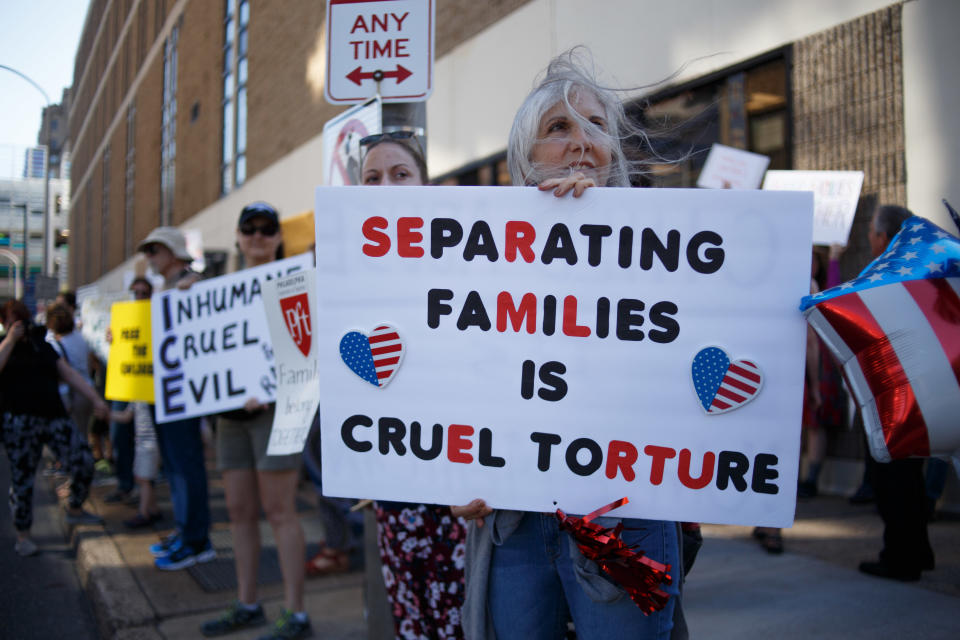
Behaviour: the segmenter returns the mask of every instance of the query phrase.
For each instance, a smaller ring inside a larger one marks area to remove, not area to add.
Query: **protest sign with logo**
[[[106,378],[105,397],[110,400],[154,403],[153,354],[151,343],[151,304],[149,300],[114,303],[111,308],[110,325],[113,340],[110,347]]]
[[[621,516],[788,527],[794,515],[806,332],[797,302],[808,292],[812,197],[804,193],[652,189],[590,189],[580,198],[559,199],[530,188],[416,188],[341,189],[321,187],[317,189],[317,296],[313,333],[319,368],[323,482],[326,495],[462,505],[479,496],[496,508],[584,513],[627,495]]]
[[[697,181],[697,187],[724,189],[755,189],[759,188],[771,159],[767,156],[719,144],[713,144],[702,169]]]
[[[101,294],[97,291],[86,295],[80,303],[81,327],[81,334],[85,341],[99,359],[106,362],[110,354],[110,344],[105,337],[110,324],[111,307],[114,303],[125,300],[129,300],[130,294],[124,293]]]
[[[274,355],[277,385],[275,414],[267,451],[268,455],[284,455],[302,451],[319,402],[317,362],[312,333],[312,301],[315,295],[315,269],[306,270],[264,284],[263,297]]]
[[[813,234],[813,243],[818,245],[847,244],[856,211],[864,176],[863,171],[794,171],[779,170],[766,172],[763,190],[809,191],[814,193]]]
[[[241,408],[249,397],[265,403],[274,401],[276,384],[272,351],[262,297],[265,282],[312,266],[310,254],[301,255],[197,283],[187,290],[168,290],[154,297],[152,315],[156,413],[157,422],[161,423]]]

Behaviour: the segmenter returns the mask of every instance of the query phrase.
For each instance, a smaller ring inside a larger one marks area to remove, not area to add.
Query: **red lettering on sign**
[[[472,447],[472,441],[467,438],[474,434],[474,429],[471,425],[451,424],[448,428],[448,459],[452,462],[468,464],[473,461],[473,455],[464,452]]]
[[[388,221],[384,218],[379,216],[375,216],[365,220],[362,226],[363,237],[375,244],[365,244],[361,247],[364,254],[371,257],[381,257],[387,254],[390,248],[390,239],[388,235],[377,230],[388,228]]]
[[[400,217],[397,222],[397,252],[400,257],[411,258],[416,258],[423,257],[424,253],[423,248],[415,245],[423,241],[423,235],[413,230],[422,228],[423,224],[423,219],[419,217]]]
[[[665,465],[665,461],[676,456],[676,452],[673,448],[653,445],[647,445],[644,449],[644,453],[652,458],[650,477],[651,484],[658,485],[662,483],[663,479]]]

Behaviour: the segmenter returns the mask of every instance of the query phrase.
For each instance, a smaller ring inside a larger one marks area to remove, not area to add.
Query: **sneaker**
[[[212,561],[216,558],[216,553],[208,539],[205,543],[198,545],[193,545],[185,543],[181,543],[178,547],[165,556],[156,557],[154,563],[158,569],[171,571],[178,570],[192,566],[196,564]]]
[[[182,543],[179,533],[175,532],[162,540],[161,542],[151,545],[150,552],[155,558],[162,557],[167,555],[179,547]]]
[[[257,640],[296,640],[312,636],[312,630],[310,622],[308,618],[301,621],[296,617],[292,611],[284,609],[281,614],[280,618],[276,621],[270,634],[261,637]]]
[[[69,511],[66,512],[66,522],[71,525],[102,525],[104,522],[101,517],[81,509],[79,513],[72,513]]]
[[[239,629],[260,626],[267,622],[262,607],[258,604],[255,609],[246,608],[238,601],[234,601],[230,606],[219,618],[205,622],[201,627],[201,633],[206,637],[212,637],[227,634]]]
[[[38,553],[38,546],[29,538],[17,541],[15,545],[15,550],[17,554],[23,557],[33,556]]]
[[[101,458],[95,462],[94,467],[95,471],[101,473],[105,475],[113,475],[113,468],[109,460]]]

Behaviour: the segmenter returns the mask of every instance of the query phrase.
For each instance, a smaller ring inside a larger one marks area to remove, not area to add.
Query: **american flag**
[[[762,374],[756,364],[747,360],[740,360],[732,363],[726,353],[718,347],[707,347],[696,354],[692,367],[692,376],[695,388],[702,407],[709,414],[723,413],[737,408],[749,401],[758,393],[762,383]]]
[[[400,365],[404,352],[404,345],[396,329],[388,325],[380,325],[368,336],[358,331],[351,331],[344,335],[340,343],[340,351],[343,362],[360,378],[379,388],[385,387],[390,381]]]
[[[915,217],[906,220],[884,254],[875,259],[856,279],[803,299],[800,308],[841,366],[848,384],[860,408],[873,458],[882,462],[914,456],[949,455],[960,450],[960,269],[960,240],[923,218]]]

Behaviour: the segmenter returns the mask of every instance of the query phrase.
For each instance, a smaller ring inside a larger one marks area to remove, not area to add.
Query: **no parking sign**
[[[384,102],[424,102],[432,91],[432,70],[434,47],[434,0],[329,0],[327,8],[327,75],[324,94],[329,102],[339,104],[362,102],[376,93],[379,81],[379,92]]]

